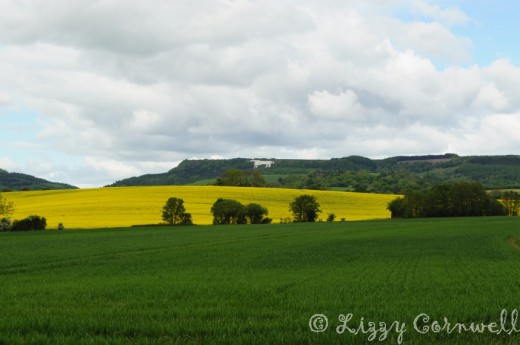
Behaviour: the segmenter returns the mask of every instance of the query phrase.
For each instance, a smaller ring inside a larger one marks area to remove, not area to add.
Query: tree
[[[213,215],[213,224],[217,225],[226,224],[243,224],[247,223],[247,220],[244,206],[239,202],[235,200],[219,198],[213,205],[211,208],[211,212]]]
[[[401,218],[405,217],[406,209],[406,200],[402,197],[397,197],[397,198],[389,202],[387,208],[391,213],[391,218]]]
[[[518,216],[518,215],[520,208],[520,195],[518,192],[512,191],[507,191],[503,193],[502,197],[502,201],[506,209],[506,214],[509,216]]]
[[[222,176],[218,178],[216,183],[217,185],[226,186],[244,186],[245,184],[245,175],[243,170],[239,169],[230,169],[226,171],[225,171]]]
[[[170,197],[167,201],[162,210],[162,219],[167,223],[172,225],[181,224],[192,224],[191,219],[191,214],[186,213],[186,209],[185,208],[183,199],[178,198],[174,197]]]
[[[259,204],[253,203],[251,203],[246,206],[245,207],[245,215],[250,224],[255,224],[266,223],[270,219],[263,217],[268,214],[268,210],[266,208]]]
[[[0,216],[5,216],[3,217],[9,218],[12,214],[14,211],[14,205],[12,202],[8,202],[0,193]]]
[[[301,195],[297,197],[290,203],[289,208],[293,215],[295,222],[315,222],[317,218],[320,212],[321,214],[320,205],[317,201],[316,197],[311,195]]]
[[[264,178],[261,173],[257,170],[246,170],[245,173],[246,184],[249,186],[254,187],[259,187],[264,186],[266,182]]]

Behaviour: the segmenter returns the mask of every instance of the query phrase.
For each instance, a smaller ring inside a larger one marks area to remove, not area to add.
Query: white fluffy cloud
[[[0,165],[1,169],[6,170],[14,169],[17,168],[17,164],[11,158],[1,157],[0,158]]]
[[[29,109],[38,115],[41,128],[33,143],[46,150],[79,157],[88,176],[82,177],[80,168],[72,168],[68,182],[83,185],[105,183],[128,176],[168,170],[168,165],[186,158],[219,156],[324,158],[359,154],[373,157],[453,151],[460,153],[512,153],[519,147],[517,142],[500,139],[501,132],[509,133],[517,124],[517,110],[520,103],[520,69],[506,60],[499,60],[488,66],[466,66],[471,59],[472,42],[451,29],[472,20],[458,8],[446,8],[424,1],[266,1],[261,4],[253,0],[171,1],[37,1],[0,0],[0,107]],[[405,21],[391,14],[397,9],[410,12],[413,19]]]

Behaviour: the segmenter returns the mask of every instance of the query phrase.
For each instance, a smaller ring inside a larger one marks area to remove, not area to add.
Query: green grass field
[[[502,309],[520,309],[520,251],[517,246],[520,235],[520,217],[413,220],[387,220],[331,223],[137,228],[31,233],[0,233],[0,344],[328,344],[397,344],[397,333],[392,331],[384,341],[368,341],[369,334],[337,334],[338,315],[352,313],[354,317],[348,326],[357,327],[361,321],[403,322],[407,328],[402,344],[520,344],[520,333],[509,335],[488,333],[421,334],[413,329],[413,318],[424,312],[436,321],[446,317],[452,322],[497,322]],[[310,332],[309,319],[313,314],[323,314],[329,317],[329,328],[321,333]]]

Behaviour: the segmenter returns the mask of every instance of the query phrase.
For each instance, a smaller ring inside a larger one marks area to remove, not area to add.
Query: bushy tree
[[[11,230],[14,231],[41,231],[45,230],[46,226],[46,218],[34,215],[33,215],[21,220],[16,220],[12,223]]]
[[[292,213],[295,222],[315,222],[321,212],[320,205],[317,201],[316,197],[312,195],[308,195],[304,194],[297,197],[290,203],[289,208]]]
[[[213,224],[217,225],[226,224],[243,224],[247,223],[247,220],[244,206],[239,202],[235,200],[219,198],[213,205],[211,209],[211,212],[213,216]]]
[[[184,225],[188,225],[192,224],[191,214],[187,213],[184,204],[184,200],[176,197],[170,197],[167,201],[162,210],[162,219],[167,223],[173,225],[180,224]]]
[[[245,206],[245,214],[248,221],[252,224],[270,223],[271,219],[269,218],[264,217],[267,216],[268,212],[267,208],[266,208],[259,204],[253,203],[251,203]]]

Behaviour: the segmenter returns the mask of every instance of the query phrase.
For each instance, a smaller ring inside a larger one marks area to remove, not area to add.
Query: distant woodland
[[[73,189],[77,187],[62,183],[51,182],[46,180],[29,175],[18,173],[12,172],[8,172],[0,168],[0,191],[6,192],[7,191],[37,190]]]
[[[110,186],[169,185],[198,184],[226,184],[230,175],[237,176],[241,170],[245,176],[255,176],[255,186],[260,180],[262,186],[274,187],[310,189],[332,189],[361,192],[401,194],[408,190],[416,190],[427,189],[443,183],[463,181],[481,183],[485,189],[520,189],[520,156],[513,155],[505,156],[460,156],[453,154],[444,155],[410,156],[400,156],[377,160],[356,156],[323,160],[308,160],[270,159],[275,162],[270,168],[262,167],[254,169],[250,159],[242,158],[215,160],[185,160],[177,167],[165,173],[145,175],[118,181]]]

